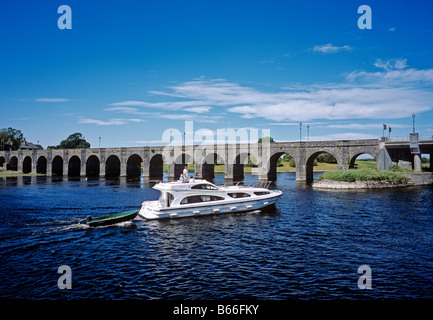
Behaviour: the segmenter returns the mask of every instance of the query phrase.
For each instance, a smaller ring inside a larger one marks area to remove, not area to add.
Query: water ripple
[[[2,297],[29,299],[291,299],[408,299],[433,297],[433,254],[432,245],[433,229],[433,188],[416,188],[359,192],[320,191],[296,186],[293,174],[279,174],[275,187],[285,192],[275,209],[264,212],[233,214],[165,221],[137,221],[99,228],[90,228],[76,223],[88,215],[99,215],[138,208],[143,200],[152,199],[157,195],[150,185],[137,181],[78,181],[39,179],[34,182],[17,185],[6,181],[0,181],[0,259],[0,290]],[[57,268],[65,263],[73,270],[73,290],[59,290],[57,286]],[[361,290],[357,287],[358,267],[363,264],[370,265],[373,275],[373,290]]]

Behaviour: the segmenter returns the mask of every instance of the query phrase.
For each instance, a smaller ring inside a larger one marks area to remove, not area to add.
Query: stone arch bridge
[[[195,163],[195,178],[214,178],[214,163],[225,164],[225,180],[232,180],[242,179],[244,175],[244,163],[248,156],[252,156],[257,161],[258,165],[256,172],[259,180],[275,180],[277,176],[277,160],[286,153],[294,158],[296,166],[296,180],[308,182],[313,181],[313,161],[321,152],[328,152],[336,158],[338,169],[346,170],[353,166],[356,158],[362,154],[368,154],[377,160],[377,169],[387,169],[392,165],[397,163],[402,159],[413,164],[413,157],[410,153],[409,142],[388,149],[387,143],[374,139],[366,140],[316,141],[308,142],[281,142],[246,144],[137,147],[105,148],[76,149],[0,151],[0,167],[25,173],[37,173],[49,175],[99,177],[140,176],[151,179],[161,179],[166,165],[169,180],[178,179],[185,164]],[[433,143],[429,141],[427,153],[431,154]]]

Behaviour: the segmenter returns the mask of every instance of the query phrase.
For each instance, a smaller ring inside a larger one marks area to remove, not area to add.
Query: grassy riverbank
[[[403,183],[408,181],[410,179],[408,177],[398,172],[392,171],[379,171],[377,170],[364,168],[364,169],[351,170],[341,171],[330,171],[323,174],[317,179],[322,180],[329,180],[346,182],[365,181],[380,181],[401,182]]]
[[[3,169],[0,169],[0,178],[3,177],[10,177],[27,176],[44,176],[44,174],[28,173],[20,173],[16,171],[7,171]]]

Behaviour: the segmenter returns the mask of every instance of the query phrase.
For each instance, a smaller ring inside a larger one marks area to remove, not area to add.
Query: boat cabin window
[[[229,196],[233,198],[239,198],[246,197],[250,197],[251,195],[247,193],[228,193]]]
[[[197,195],[193,196],[190,196],[186,197],[182,200],[180,204],[187,204],[196,203],[213,201],[224,200],[224,198],[223,197],[208,195]]]
[[[198,184],[193,186],[192,185],[191,189],[212,190],[218,190],[218,188],[210,184]]]
[[[267,195],[271,193],[269,191],[265,191],[263,192],[254,192],[254,194],[259,196],[260,195]]]

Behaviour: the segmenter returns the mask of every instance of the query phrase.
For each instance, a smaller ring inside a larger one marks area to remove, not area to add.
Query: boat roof
[[[153,188],[161,191],[176,190],[174,191],[181,190],[188,190],[192,187],[196,185],[207,184],[212,186],[216,188],[218,188],[217,186],[207,181],[208,180],[195,179],[194,182],[182,182],[178,181],[168,182],[160,182],[153,187]]]

